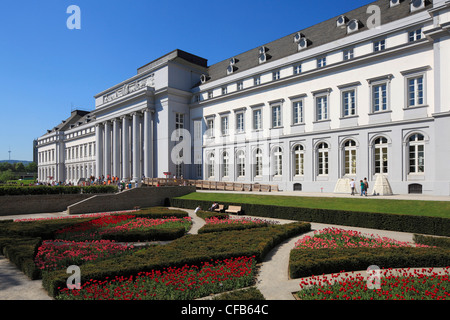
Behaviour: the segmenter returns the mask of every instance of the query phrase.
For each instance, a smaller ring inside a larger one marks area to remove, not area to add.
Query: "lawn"
[[[268,195],[263,195],[228,193],[206,193],[196,192],[180,197],[182,199],[189,199],[214,202],[215,201],[235,203],[261,204],[291,207],[301,207],[323,209],[343,210],[365,212],[396,214],[404,214],[420,216],[426,216],[446,218],[450,218],[450,201],[430,201],[408,200],[401,200],[373,198],[359,198],[361,197],[349,198],[315,197]]]

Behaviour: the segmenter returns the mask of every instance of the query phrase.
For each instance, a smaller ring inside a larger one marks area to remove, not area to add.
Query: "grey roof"
[[[296,31],[293,33],[284,37],[235,56],[233,57],[237,60],[233,74],[250,69],[259,65],[258,56],[259,58],[259,48],[262,46],[266,47],[267,61],[274,61],[289,56],[298,52],[297,44],[294,41],[294,36],[299,32],[305,36],[310,42],[307,49],[318,46],[341,39],[347,36],[346,28],[339,28],[336,24],[337,19],[342,15],[346,16],[350,20],[356,19],[361,22],[359,31],[368,30],[366,23],[371,14],[367,14],[367,8],[374,4],[380,7],[381,11],[381,24],[385,24],[408,16],[412,14],[409,9],[410,0],[402,0],[399,5],[391,8],[389,0],[378,0],[353,10],[347,13],[344,13],[325,21],[305,29]],[[216,80],[227,76],[227,69],[230,59],[228,59],[212,65],[208,68],[208,75],[207,82]],[[425,10],[433,5],[427,0]]]
[[[206,68],[207,66],[207,59],[205,59],[179,49],[175,49],[177,50],[172,51],[157,59],[137,69],[138,74],[142,73],[168,61],[182,59],[186,61],[197,65]]]
[[[47,131],[47,133],[58,131],[65,131],[71,128],[73,126],[71,125],[76,125],[80,122],[84,123],[87,117],[89,117],[89,111],[78,110],[74,110],[73,112],[72,110],[70,117],[65,120],[62,120],[61,123],[56,126],[50,130]]]

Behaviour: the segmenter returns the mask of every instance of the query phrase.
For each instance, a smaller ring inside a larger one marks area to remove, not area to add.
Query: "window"
[[[380,173],[388,173],[388,141],[385,137],[380,137],[374,140],[374,172],[375,174]]]
[[[301,73],[302,71],[302,65],[300,64],[296,64],[298,65],[294,65],[293,68],[293,74],[296,75]]]
[[[350,89],[352,90],[343,91],[342,94],[342,116],[345,117],[356,115],[356,94],[355,89]]]
[[[424,105],[424,77],[422,76],[417,76],[419,77],[410,78],[406,81],[408,81],[408,86],[407,90],[408,96],[408,107],[410,107]]]
[[[355,175],[356,173],[356,142],[353,140],[347,140],[344,145],[344,167],[345,165],[344,171],[346,175]]]
[[[322,58],[318,58],[317,61],[317,68],[325,67],[326,65],[326,57],[320,57]]]
[[[263,159],[262,150],[258,148],[255,152],[255,176],[262,176],[263,162],[262,163]]]
[[[272,74],[272,77],[274,81],[277,80],[281,79],[280,78],[280,72],[278,69],[276,72],[275,70]]]
[[[282,174],[282,157],[283,159],[282,149],[279,147],[275,147],[273,153],[273,175],[276,176],[281,176]]]
[[[350,49],[344,50],[343,53],[343,60],[348,60],[353,59],[354,55],[354,49],[352,48]]]
[[[179,154],[177,156],[175,169],[175,173],[176,177],[181,177],[183,174],[183,150],[180,150]]]
[[[229,156],[227,152],[224,152],[222,156],[222,177],[228,177],[229,173]]]
[[[281,110],[281,105],[276,105],[272,106],[272,128],[282,127]]]
[[[422,37],[422,29],[416,29],[418,30],[410,31],[408,34],[408,36],[409,42],[413,42],[421,39]]]
[[[240,81],[238,82],[237,83],[237,89],[238,91],[243,90],[243,83],[244,82]]]
[[[243,133],[244,131],[244,113],[242,112],[238,112],[240,113],[236,113],[236,132],[239,133]]]
[[[260,76],[256,76],[255,78],[254,76],[254,85],[257,86],[261,84],[261,80]]]
[[[256,130],[261,130],[262,128],[262,110],[260,109],[257,109],[253,110],[253,129]]]
[[[294,148],[294,175],[297,176],[303,176],[304,174],[304,149],[302,145],[296,145]]]
[[[326,95],[322,96],[317,96],[316,99],[316,121],[328,120],[328,96]]]
[[[214,173],[215,159],[214,153],[211,153],[208,158],[207,169],[207,176],[210,178],[214,177]]]
[[[180,138],[181,132],[181,130],[179,130],[184,128],[184,114],[180,113],[175,113],[175,122],[176,136]]]
[[[244,177],[245,175],[245,155],[244,151],[240,150],[237,154],[237,176],[240,177]]]
[[[329,154],[328,148],[328,144],[326,143],[320,143],[317,148],[318,169],[317,172],[318,175],[328,175],[328,152]]]
[[[207,136],[211,138],[212,137],[214,137],[214,119],[212,118],[208,119],[207,119],[206,125],[207,123]]]
[[[424,136],[421,134],[413,134],[409,139],[409,174],[424,174],[424,156],[425,158],[424,149],[425,145],[424,144]]]
[[[293,124],[300,124],[304,122],[303,115],[303,98],[302,100],[294,101],[293,104]]]
[[[379,83],[381,84],[376,84],[372,86],[372,112],[378,112],[388,110],[387,88],[387,83]]]
[[[376,52],[381,51],[385,49],[385,40],[383,39],[384,40],[375,41],[373,44],[373,51]]]
[[[229,125],[228,116],[222,116],[221,119],[221,131],[222,135],[228,135],[229,131]]]
[[[211,91],[208,92],[208,97],[209,99],[213,98],[213,92]]]
[[[227,87],[222,87],[222,95],[228,94],[227,93]]]

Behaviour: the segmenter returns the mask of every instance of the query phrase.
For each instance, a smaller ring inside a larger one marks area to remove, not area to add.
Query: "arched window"
[[[424,173],[424,162],[425,158],[424,147],[425,147],[424,140],[424,135],[417,133],[410,136],[409,141],[409,171],[410,174],[420,174]]]
[[[214,171],[215,161],[215,157],[214,153],[210,153],[209,158],[208,156],[207,171],[207,175],[209,178],[214,177]]]
[[[262,150],[258,148],[258,149],[255,150],[255,168],[254,175],[257,176],[262,176],[263,160],[263,157]]]
[[[356,142],[353,140],[347,140],[344,144],[344,171],[346,175],[356,175]]]
[[[374,172],[375,174],[380,173],[388,173],[388,140],[384,137],[380,137],[374,140]]]
[[[229,156],[227,152],[223,152],[222,157],[222,177],[228,177],[229,173]]]
[[[296,176],[300,176],[304,175],[304,147],[301,145],[296,145],[294,148],[293,154],[294,158],[294,175]]]
[[[237,152],[237,160],[236,162],[237,166],[236,170],[238,178],[239,177],[244,177],[245,175],[245,155],[244,151],[241,150]]]
[[[317,147],[317,151],[318,167],[317,174],[320,175],[328,175],[328,156],[329,152],[327,143],[320,143]]]
[[[280,176],[282,175],[282,171],[283,153],[281,147],[275,147],[273,150],[273,156],[272,154],[273,162],[273,175],[276,176]]]

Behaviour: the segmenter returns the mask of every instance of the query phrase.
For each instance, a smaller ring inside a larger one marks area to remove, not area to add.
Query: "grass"
[[[446,218],[450,218],[450,201],[430,201],[408,200],[381,199],[379,198],[361,198],[356,196],[352,198],[314,197],[267,195],[242,194],[234,193],[206,193],[196,192],[178,198],[212,202],[216,201],[233,203],[270,205],[292,207],[299,207],[340,210],[395,214],[403,214]]]

